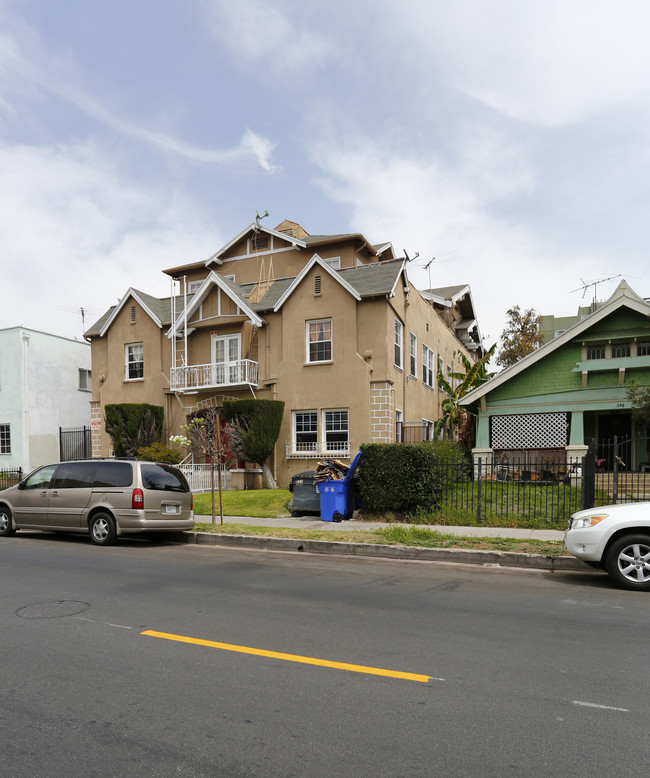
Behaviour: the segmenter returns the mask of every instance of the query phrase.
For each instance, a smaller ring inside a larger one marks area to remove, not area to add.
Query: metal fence
[[[474,464],[444,464],[436,465],[439,489],[435,509],[447,522],[454,519],[473,520],[480,522],[512,518],[527,520],[538,520],[549,525],[565,526],[569,516],[581,507],[581,487],[582,473],[581,462],[571,463],[564,457],[533,462],[528,458],[516,459],[509,458],[507,463],[485,461],[479,458]]]
[[[586,502],[592,505],[585,506],[612,504],[650,500],[650,438],[646,435],[639,435],[632,437],[615,437],[610,440],[593,441],[584,459],[584,489],[587,497]]]
[[[15,469],[8,469],[0,470],[0,490],[7,488],[17,483],[22,479],[23,475],[22,467]]]
[[[177,466],[185,476],[192,492],[206,492],[211,491],[212,486],[211,465],[202,463],[197,464],[189,463],[182,463]],[[223,465],[221,468],[221,480],[222,490],[227,490],[230,482],[230,473]],[[215,489],[217,488],[219,475],[215,466],[214,479]]]
[[[90,458],[92,457],[92,451],[91,428],[85,426],[78,428],[71,428],[67,429],[59,428],[59,450],[60,461],[66,461]]]

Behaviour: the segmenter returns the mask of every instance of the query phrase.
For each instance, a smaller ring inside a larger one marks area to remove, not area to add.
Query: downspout
[[[22,450],[23,465],[25,472],[31,472],[31,467],[29,438],[29,382],[28,363],[30,334],[23,330],[22,335],[22,397],[23,407],[22,430],[23,437]]]

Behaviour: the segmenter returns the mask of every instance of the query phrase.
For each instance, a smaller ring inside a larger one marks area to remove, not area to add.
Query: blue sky
[[[650,297],[650,46],[650,5],[644,0],[443,0],[312,0],[111,0],[0,0],[0,233],[3,239],[1,328],[20,325],[81,338],[81,307],[86,311],[86,327],[131,286],[162,297],[170,292],[163,268],[207,258],[267,209],[271,228],[288,217],[314,234],[360,231],[372,242],[392,241],[397,251],[421,256],[408,266],[412,282],[421,288],[469,282],[487,345],[499,337],[511,305],[567,316],[595,293],[574,291],[586,283],[621,275],[641,296]],[[610,296],[620,277],[597,285],[598,298]]]

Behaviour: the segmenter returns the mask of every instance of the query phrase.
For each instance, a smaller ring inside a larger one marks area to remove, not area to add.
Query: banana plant
[[[493,374],[488,372],[487,364],[496,351],[496,342],[479,360],[473,362],[461,353],[460,355],[466,372],[451,372],[446,379],[443,373],[440,359],[438,363],[437,379],[439,388],[447,395],[441,402],[442,415],[437,421],[434,428],[434,435],[437,439],[447,425],[452,432],[458,426],[462,415],[466,411],[459,406],[459,400],[475,388],[489,380]],[[454,388],[453,384],[454,380],[458,382]]]

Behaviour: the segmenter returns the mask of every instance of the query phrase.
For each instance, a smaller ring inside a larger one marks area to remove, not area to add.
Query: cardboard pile
[[[338,460],[325,460],[318,463],[318,464],[315,476],[315,481],[336,480],[343,480],[348,472],[350,467],[350,466]]]

